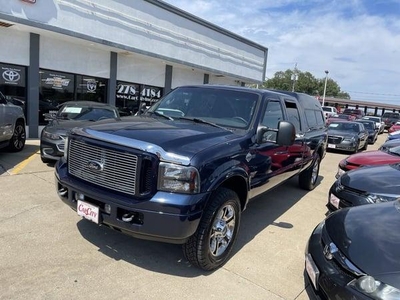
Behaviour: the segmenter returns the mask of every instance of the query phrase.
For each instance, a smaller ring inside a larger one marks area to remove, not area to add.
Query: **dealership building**
[[[122,115],[128,115],[134,112],[142,101],[151,104],[177,86],[189,84],[216,84],[243,85],[251,83],[261,83],[265,77],[268,49],[222,28],[212,24],[162,1],[152,0],[16,0],[2,1],[0,8],[0,90],[11,102],[24,108],[27,119],[27,130],[29,138],[37,138],[45,123],[43,113],[56,111],[58,105],[71,100],[88,100],[108,103],[118,107]]]

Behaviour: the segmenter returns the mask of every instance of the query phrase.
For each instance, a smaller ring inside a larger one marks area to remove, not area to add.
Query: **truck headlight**
[[[158,190],[181,193],[192,194],[200,192],[200,177],[198,172],[196,168],[192,167],[183,166],[167,163],[162,162],[159,166],[158,175],[158,185],[157,183]]]
[[[363,276],[350,282],[349,285],[357,290],[363,294],[366,295],[372,299],[382,300],[391,299],[400,299],[400,291],[396,288],[376,280],[371,276]]]

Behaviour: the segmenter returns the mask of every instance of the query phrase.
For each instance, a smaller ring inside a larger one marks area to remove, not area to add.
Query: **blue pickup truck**
[[[242,213],[251,199],[298,175],[300,188],[311,190],[318,184],[319,165],[326,153],[327,136],[323,112],[319,103],[315,98],[305,94],[227,86],[200,85],[177,87],[140,116],[125,117],[117,121],[101,121],[95,125],[72,129],[66,140],[64,157],[55,165],[56,187],[59,197],[82,217],[135,237],[183,245],[184,255],[191,264],[205,270],[212,270],[219,267],[227,261],[238,233]]]

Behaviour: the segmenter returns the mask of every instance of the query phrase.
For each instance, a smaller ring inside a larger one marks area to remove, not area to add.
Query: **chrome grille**
[[[83,180],[112,190],[129,194],[134,195],[135,193],[136,173],[138,157],[134,154],[116,151],[89,144],[71,139],[68,152],[68,163],[69,173]]]
[[[333,144],[339,144],[341,143],[343,139],[342,137],[334,136],[328,136],[328,143]]]

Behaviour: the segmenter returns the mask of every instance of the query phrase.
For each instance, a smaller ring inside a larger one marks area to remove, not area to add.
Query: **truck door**
[[[297,102],[293,100],[289,99],[285,99],[285,105],[287,117],[287,121],[291,122],[295,126],[296,132],[296,137],[293,145],[286,147],[286,158],[282,166],[284,170],[287,179],[298,173],[301,169],[304,164],[305,156],[311,156],[309,148],[305,142],[305,130],[303,127],[301,120],[299,107]]]
[[[288,151],[287,147],[276,145],[276,132],[271,130],[265,133],[263,137],[263,142],[254,146],[254,148],[250,149],[248,163],[251,175],[251,198],[266,191],[283,182],[287,176],[285,173]],[[259,126],[264,126],[273,129],[277,129],[279,121],[285,120],[284,103],[279,99],[269,99],[262,114]]]

